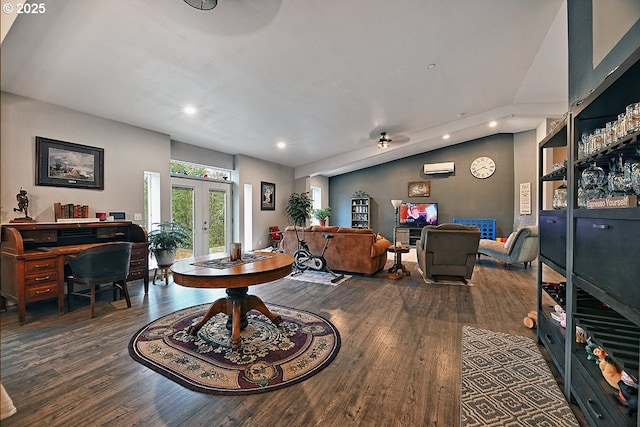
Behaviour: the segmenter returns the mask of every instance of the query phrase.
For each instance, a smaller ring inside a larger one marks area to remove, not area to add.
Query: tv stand
[[[404,226],[397,226],[395,232],[396,230],[396,239],[404,245],[415,246],[417,240],[419,240],[421,235],[422,226],[418,227]]]

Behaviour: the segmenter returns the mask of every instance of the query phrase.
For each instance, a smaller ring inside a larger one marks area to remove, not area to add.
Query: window
[[[149,232],[152,228],[152,224],[157,223],[161,221],[160,184],[160,173],[145,171],[144,174],[144,225]]]
[[[312,200],[312,210],[321,208],[321,201],[322,189],[319,187],[310,186],[310,196]],[[318,225],[320,224],[319,220],[316,219],[312,217],[311,220],[311,225]]]
[[[171,160],[170,165],[170,172],[172,176],[177,176],[224,181],[230,181],[231,176],[231,172],[230,170],[203,165],[174,160]]]

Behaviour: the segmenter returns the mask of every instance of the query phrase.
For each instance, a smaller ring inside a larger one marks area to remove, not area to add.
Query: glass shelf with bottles
[[[577,161],[575,162],[577,183],[576,194],[576,207],[580,209],[620,207],[636,207],[640,198],[640,101],[627,106],[624,113],[618,114],[618,121],[609,121],[604,128],[583,131],[581,138],[578,142]]]

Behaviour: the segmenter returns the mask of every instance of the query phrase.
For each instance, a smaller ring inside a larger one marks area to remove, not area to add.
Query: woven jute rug
[[[474,426],[537,426],[580,427],[533,339],[465,326],[462,330],[462,380],[461,403],[461,426],[469,427]]]
[[[310,312],[271,304],[266,304],[271,312],[282,317],[283,321],[277,326],[258,311],[247,312],[248,324],[241,332],[241,344],[238,349],[232,351],[230,333],[226,326],[228,317],[223,314],[216,315],[199,330],[197,337],[187,333],[187,328],[202,319],[210,305],[203,304],[178,311],[165,316],[144,327],[133,336],[129,345],[129,352],[133,359],[187,388],[204,393],[237,395],[264,392],[285,387],[307,379],[329,365],[339,352],[340,336],[335,326],[320,316]]]

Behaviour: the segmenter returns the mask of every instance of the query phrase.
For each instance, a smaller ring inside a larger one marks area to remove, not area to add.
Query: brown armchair
[[[424,278],[433,278],[437,276],[452,276],[470,279],[473,272],[480,239],[480,232],[479,227],[445,223],[437,226],[427,226],[422,229],[420,238],[416,243],[417,260]]]

